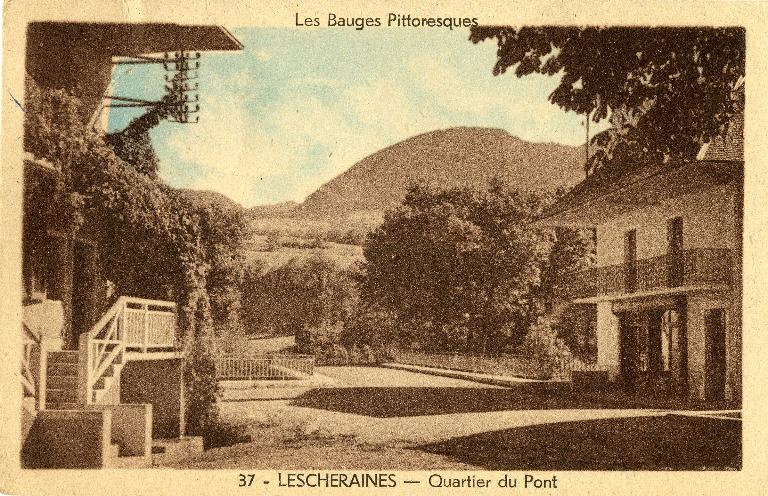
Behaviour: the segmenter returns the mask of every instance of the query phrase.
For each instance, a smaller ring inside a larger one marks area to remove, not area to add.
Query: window
[[[682,217],[676,217],[669,220],[667,224],[668,254],[668,286],[675,287],[683,285],[684,273],[683,246],[683,221]]]

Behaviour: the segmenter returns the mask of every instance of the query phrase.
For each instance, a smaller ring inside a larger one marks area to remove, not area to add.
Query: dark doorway
[[[80,242],[74,242],[73,282],[72,289],[72,347],[77,347],[78,339],[80,334],[89,330],[95,322],[95,247],[91,244]]]
[[[625,312],[619,314],[620,344],[620,369],[621,381],[627,391],[632,392],[636,390],[639,368],[639,352],[638,345],[639,323],[638,314],[634,312]]]
[[[708,400],[720,400],[724,398],[725,394],[726,365],[725,352],[725,317],[723,309],[716,309],[712,310],[708,310],[705,315],[706,350],[705,359],[705,398]]]

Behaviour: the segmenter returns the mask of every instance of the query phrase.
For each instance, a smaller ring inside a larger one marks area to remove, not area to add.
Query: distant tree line
[[[561,285],[569,273],[589,263],[593,247],[590,233],[563,229],[543,229],[530,225],[542,208],[556,197],[517,192],[496,180],[484,191],[468,188],[436,189],[416,184],[409,189],[401,206],[387,213],[383,223],[367,236],[364,246],[365,262],[345,269],[323,254],[293,260],[282,266],[269,268],[261,262],[251,262],[245,273],[242,289],[244,326],[253,333],[296,334],[298,352],[325,353],[332,347],[380,350],[389,346],[415,347],[433,351],[495,354],[516,350],[543,316],[556,310],[565,297]],[[569,323],[556,331],[582,355],[590,352],[588,316],[568,314]]]

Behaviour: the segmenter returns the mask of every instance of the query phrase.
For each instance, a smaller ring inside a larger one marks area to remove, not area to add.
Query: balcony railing
[[[684,286],[696,286],[722,284],[731,284],[732,258],[730,249],[689,249],[676,254],[669,254],[646,259],[637,260],[634,265],[634,270],[627,270],[627,265],[621,264],[591,268],[573,274],[566,284],[565,291],[572,298],[584,298],[600,296],[627,294],[638,292],[653,291]]]

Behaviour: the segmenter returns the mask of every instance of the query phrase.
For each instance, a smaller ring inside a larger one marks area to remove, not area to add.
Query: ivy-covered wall
[[[245,226],[242,214],[215,205],[191,201],[189,197],[163,183],[157,175],[158,163],[148,131],[162,122],[167,110],[161,105],[135,120],[122,132],[107,136],[87,127],[82,118],[82,104],[77,97],[62,89],[42,89],[28,77],[26,100],[25,151],[52,164],[58,171],[52,191],[43,199],[27,198],[25,229],[35,226],[38,232],[54,231],[72,239],[85,235],[97,245],[100,273],[114,286],[114,294],[175,301],[179,309],[178,333],[188,355],[186,370],[188,433],[203,433],[215,419],[214,401],[216,393],[212,357],[207,344],[212,338],[239,332],[239,281],[242,275],[239,251]]]

